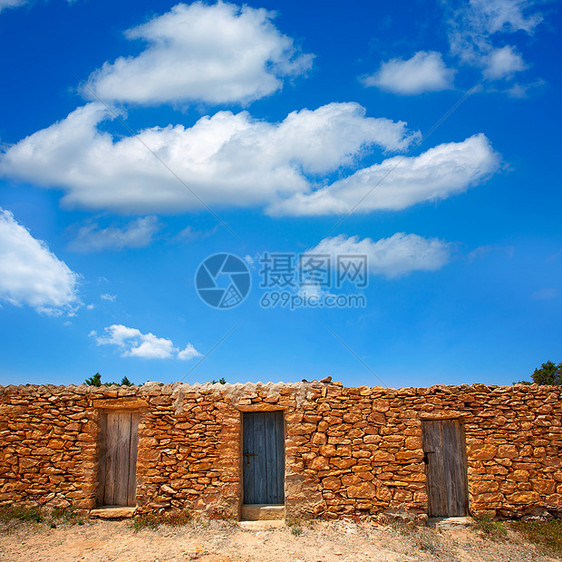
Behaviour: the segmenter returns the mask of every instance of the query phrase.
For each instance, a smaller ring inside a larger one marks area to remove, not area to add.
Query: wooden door
[[[282,412],[254,412],[243,414],[243,484],[244,504],[284,504],[284,429]]]
[[[110,506],[136,506],[136,466],[138,443],[138,428],[139,416],[138,412],[126,411],[114,411],[100,414],[100,452],[98,477],[99,481],[97,496],[97,505]]]
[[[463,425],[457,420],[440,420],[438,421],[423,421],[422,426],[422,432],[424,455],[426,470],[429,505],[429,515],[435,517],[465,516],[468,512],[468,491],[465,438]]]

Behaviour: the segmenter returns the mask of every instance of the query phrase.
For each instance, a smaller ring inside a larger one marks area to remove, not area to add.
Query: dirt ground
[[[540,553],[536,548],[511,530],[507,540],[498,542],[481,536],[479,532],[471,528],[440,530],[423,527],[412,529],[346,521],[304,523],[299,526],[283,526],[268,529],[262,524],[249,528],[239,524],[221,521],[198,522],[179,527],[161,526],[156,529],[145,528],[135,532],[129,521],[88,520],[82,525],[57,524],[56,529],[40,523],[11,522],[0,528],[0,560],[5,561],[149,561],[154,562],[196,560],[205,562],[262,561],[309,561],[313,562],[350,561],[403,561],[436,560],[471,562],[484,561],[512,561],[517,562],[558,560]]]

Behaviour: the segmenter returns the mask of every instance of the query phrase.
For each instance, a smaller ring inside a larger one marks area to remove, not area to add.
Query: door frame
[[[96,480],[95,503],[96,507],[104,507],[103,499],[105,488],[105,480],[102,485],[101,471],[104,466],[104,460],[102,459],[105,449],[105,444],[101,441],[105,438],[102,429],[102,418],[110,414],[121,413],[137,414],[136,435],[135,474],[135,481],[134,508],[137,504],[136,500],[137,488],[138,463],[139,443],[139,428],[142,418],[142,412],[139,408],[133,407],[120,407],[116,405],[113,407],[100,408],[97,412],[98,425],[97,446]],[[124,507],[134,507],[132,506],[121,506]]]
[[[243,429],[244,425],[244,414],[255,413],[281,413],[282,417],[283,461],[283,505],[286,505],[287,491],[286,481],[287,467],[286,440],[287,434],[286,409],[273,406],[264,408],[264,404],[261,404],[257,407],[245,407],[239,408],[240,415],[239,422],[240,431],[239,448],[239,517],[241,516],[242,506],[245,505],[244,496],[244,449],[244,433]]]

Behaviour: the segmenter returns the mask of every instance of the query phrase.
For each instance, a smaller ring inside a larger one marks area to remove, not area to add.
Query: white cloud
[[[516,83],[503,91],[511,97],[516,98],[525,98],[529,96],[530,92],[537,89],[545,86],[546,81],[540,78],[532,82],[526,83]]]
[[[115,302],[118,296],[107,293],[105,293],[100,295],[100,299],[103,300],[110,302]]]
[[[281,34],[271,22],[274,14],[265,10],[219,2],[213,5],[196,2],[189,5],[178,4],[168,12],[126,32],[128,39],[141,39],[148,43],[148,47],[136,57],[118,58],[114,63],[105,63],[103,67],[91,75],[82,94],[91,99],[90,88],[103,100],[143,104],[155,104],[167,102],[202,101],[212,104],[236,102],[245,103],[264,97],[283,87],[283,78],[305,73],[311,65],[313,56],[297,54],[291,38]]]
[[[435,271],[440,269],[449,262],[451,253],[450,244],[435,238],[429,239],[413,234],[397,233],[389,238],[385,238],[375,241],[369,238],[359,239],[358,235],[349,237],[344,235],[324,239],[314,248],[308,251],[312,254],[327,254],[332,256],[332,263],[336,263],[338,255],[356,255],[367,256],[368,265],[371,273],[391,278],[403,276],[415,271]]]
[[[483,74],[488,78],[493,79],[498,79],[512,76],[515,72],[519,72],[527,68],[527,66],[519,53],[515,52],[514,48],[510,46],[506,46],[502,48],[494,49],[488,56],[486,62],[486,67]]]
[[[214,235],[218,230],[218,225],[214,225],[216,226],[211,229],[207,230],[198,230],[194,229],[190,226],[188,226],[183,229],[174,236],[173,241],[178,242],[190,243],[196,241],[201,241],[206,239]]]
[[[524,31],[528,33],[532,33],[537,25],[542,21],[542,17],[539,13],[528,14],[529,10],[534,7],[536,3],[531,0],[470,0],[470,9],[472,13],[472,20],[475,27],[486,30],[488,33]]]
[[[96,126],[109,117],[103,105],[93,103],[77,109],[64,120],[31,135],[10,148],[0,159],[0,174],[40,186],[62,188],[65,192],[63,204],[122,212],[178,212],[201,207],[200,202],[146,149],[146,144],[193,190],[209,205],[252,206],[268,204],[277,199],[308,192],[318,177],[353,165],[376,144],[386,151],[403,150],[420,137],[418,133],[409,133],[405,123],[382,118],[366,118],[364,109],[356,103],[331,103],[313,111],[306,109],[291,113],[280,124],[258,121],[245,112],[234,114],[224,111],[202,118],[190,129],[179,125],[143,130],[135,136],[116,140],[108,133],[100,131]]]
[[[367,212],[375,210],[400,210],[422,202],[444,199],[452,195],[460,193],[483,181],[498,169],[499,157],[493,150],[487,138],[482,133],[471,137],[460,143],[446,143],[430,149],[416,157],[395,157],[356,172],[351,176],[309,193],[298,193],[291,197],[274,203],[269,209],[271,214],[286,215],[318,215],[347,213],[354,209],[358,212]]]
[[[26,228],[16,222],[12,214],[8,211],[0,209],[0,299],[17,306],[28,305],[40,312],[50,314],[58,314],[66,312],[73,315],[73,308],[78,305],[77,288],[78,276],[63,262],[52,253],[44,242],[33,238]]]
[[[98,224],[94,223],[81,227],[78,231],[73,241],[69,244],[69,248],[74,251],[81,252],[93,252],[107,250],[120,250],[124,248],[138,248],[148,246],[152,241],[154,236],[160,227],[156,217],[150,216],[133,221],[123,228],[114,227],[100,228]]]
[[[185,349],[181,350],[175,347],[172,341],[166,338],[159,338],[151,333],[143,334],[140,330],[122,325],[112,325],[105,328],[105,336],[97,336],[95,331],[91,332],[91,336],[96,338],[97,345],[115,345],[120,349],[122,357],[136,357],[148,359],[162,359],[177,358],[183,360],[187,360],[201,355],[192,345],[188,343]]]
[[[197,357],[201,356],[202,354],[197,351],[192,344],[188,343],[184,349],[178,352],[178,358],[184,360],[188,360]]]
[[[20,7],[26,4],[30,0],[0,0],[0,12],[5,9],[10,8]]]
[[[532,36],[536,27],[542,20],[542,16],[534,10],[536,3],[530,0],[472,0],[468,3],[463,1],[445,3],[449,12],[449,29],[448,34],[452,53],[460,57],[463,62],[483,69],[485,77],[491,80],[502,78],[511,77],[517,72],[524,70],[528,67],[520,54],[514,52],[512,47],[499,47],[497,43],[498,37],[523,31]]]
[[[490,258],[497,259],[498,255],[502,259],[508,258],[510,259],[514,257],[515,253],[515,246],[491,245],[482,245],[469,252],[467,256],[470,263],[478,259]]]
[[[452,88],[453,84],[454,70],[447,68],[440,53],[419,51],[412,58],[405,60],[396,58],[382,64],[379,70],[374,74],[363,79],[363,83],[368,86],[375,86],[381,89],[403,95],[413,95],[425,92],[443,90]]]

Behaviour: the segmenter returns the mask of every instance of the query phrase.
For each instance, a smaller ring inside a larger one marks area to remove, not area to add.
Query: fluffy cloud
[[[339,170],[345,166],[356,166],[358,159],[376,144],[386,151],[403,150],[420,137],[418,133],[409,133],[405,123],[381,118],[366,118],[363,107],[354,103],[331,103],[313,111],[306,109],[291,113],[280,124],[255,120],[246,112],[235,114],[225,111],[201,118],[191,129],[180,125],[147,129],[134,136],[115,140],[109,133],[100,131],[98,125],[110,116],[101,104],[93,103],[77,109],[64,120],[31,135],[10,148],[0,159],[0,173],[38,186],[63,188],[65,192],[63,203],[93,209],[106,209],[119,212],[180,212],[201,206],[189,189],[193,190],[209,205],[252,206],[268,204],[278,199],[308,192],[319,177]],[[183,186],[167,167],[184,181]],[[147,150],[148,145],[159,159]]]
[[[406,60],[398,59],[393,59],[382,64],[379,70],[374,74],[365,78],[363,81],[366,86],[375,86],[381,89],[403,95],[412,95],[430,91],[437,91],[452,88],[454,71],[446,67],[440,54],[436,52],[428,52],[420,51],[411,58]]]
[[[348,237],[344,235],[324,239],[314,248],[308,252],[315,254],[327,254],[332,256],[332,263],[336,263],[336,256],[341,255],[367,255],[368,266],[371,273],[391,278],[403,276],[415,271],[434,271],[440,269],[449,262],[451,253],[450,244],[435,238],[429,239],[413,234],[398,233],[389,238],[385,238],[375,241],[369,238],[360,239],[356,236]]]
[[[510,77],[516,72],[524,70],[527,66],[520,55],[514,52],[512,47],[499,48],[496,44],[497,36],[523,31],[531,35],[542,19],[541,14],[532,11],[536,4],[530,0],[471,0],[468,4],[463,0],[445,4],[449,11],[449,39],[452,53],[459,56],[463,62],[483,68],[485,76],[490,79]]]
[[[486,62],[486,67],[483,74],[490,79],[497,79],[509,77],[515,73],[523,70],[528,67],[524,62],[520,54],[516,53],[513,47],[509,46],[506,46],[502,48],[494,49],[488,56]]]
[[[32,237],[26,228],[18,224],[10,212],[0,209],[0,299],[17,306],[28,305],[43,313],[54,314],[69,312],[78,304],[77,291],[77,275],[50,251],[45,243]]]
[[[151,333],[143,334],[140,330],[122,325],[112,325],[104,329],[106,335],[102,336],[97,336],[96,332],[91,332],[91,336],[95,337],[98,345],[115,345],[120,349],[122,357],[136,357],[148,359],[162,359],[177,358],[181,360],[188,360],[201,355],[192,345],[188,343],[185,349],[181,350],[175,347],[172,341],[166,338],[159,338]]]
[[[136,248],[145,247],[151,243],[154,235],[159,231],[159,226],[157,218],[148,216],[133,221],[123,228],[113,227],[101,228],[95,223],[84,226],[79,229],[74,239],[69,246],[71,250],[79,252],[93,252],[107,250],[120,250],[124,248]]]
[[[388,159],[379,164],[359,170],[350,176],[310,193],[300,193],[271,205],[271,214],[294,215],[317,215],[346,213],[356,208],[356,212],[366,212],[376,210],[400,210],[422,202],[444,199],[452,195],[466,191],[470,187],[483,181],[498,168],[499,158],[484,135],[478,134],[458,143],[446,143],[430,149],[416,157],[406,157],[400,156]]]
[[[189,360],[193,358],[201,356],[201,353],[198,352],[191,343],[188,343],[184,349],[178,352],[177,357],[180,359],[185,360]]]
[[[282,87],[284,77],[301,74],[311,67],[312,56],[297,54],[291,38],[281,34],[271,22],[274,14],[265,10],[219,2],[213,5],[196,2],[189,5],[178,4],[169,12],[126,32],[128,39],[141,39],[148,43],[147,48],[136,57],[118,58],[114,63],[107,63],[91,75],[82,94],[91,98],[91,90],[103,100],[118,101],[141,104],[155,104],[167,102],[202,101],[213,104],[236,102],[245,103],[267,96]]]

